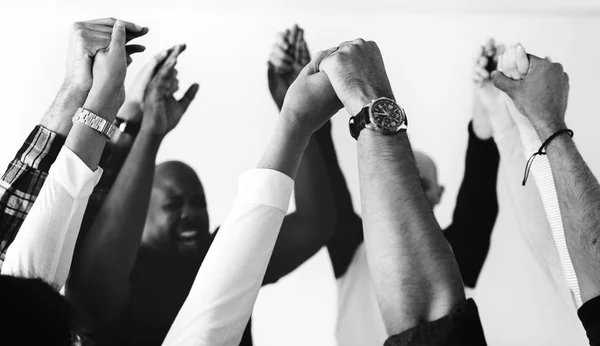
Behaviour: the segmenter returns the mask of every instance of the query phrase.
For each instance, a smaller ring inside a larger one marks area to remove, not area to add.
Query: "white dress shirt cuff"
[[[280,210],[286,213],[289,207],[289,204],[294,185],[294,181],[288,176],[278,171],[269,169],[253,169],[242,174],[239,179],[239,188],[237,200],[238,203],[253,203],[271,206]]]
[[[52,176],[56,183],[63,187],[70,196],[75,199],[88,198],[99,181],[103,172],[102,168],[98,167],[97,171],[92,171],[75,153],[65,146],[63,147],[54,163],[51,167],[48,176]]]

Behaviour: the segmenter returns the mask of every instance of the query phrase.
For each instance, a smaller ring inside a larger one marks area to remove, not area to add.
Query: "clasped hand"
[[[380,51],[375,42],[358,39],[352,41],[344,42],[340,46],[323,51],[317,53],[307,66],[303,69],[286,94],[282,110],[282,117],[307,134],[312,134],[324,124],[338,111],[344,106],[350,115],[355,115],[372,100],[381,97],[394,98]]]

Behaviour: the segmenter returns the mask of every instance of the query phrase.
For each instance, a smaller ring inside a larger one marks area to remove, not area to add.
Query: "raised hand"
[[[310,60],[310,55],[304,37],[304,30],[296,25],[291,29],[277,34],[275,43],[273,45],[269,59],[268,76],[269,88],[272,96],[279,109],[281,109],[287,91],[302,69],[307,65]]]
[[[285,97],[281,113],[282,117],[291,122],[304,133],[312,134],[324,125],[342,106],[326,74],[323,72],[318,71],[318,64],[322,59],[330,54],[332,50],[319,52],[314,58],[300,73],[289,89]]]
[[[144,107],[144,118],[142,122],[142,129],[149,131],[155,134],[164,136],[176,126],[194,98],[199,88],[199,84],[192,84],[180,100],[176,100],[172,94],[178,89],[178,82],[176,78],[177,72],[175,68],[178,56],[185,50],[185,45],[178,45],[173,48],[152,79],[146,91],[143,107]]]
[[[155,55],[144,67],[140,73],[137,76],[134,82],[128,91],[127,96],[123,105],[120,109],[118,115],[119,118],[137,123],[142,122],[144,98],[148,87],[153,78],[158,71],[158,67],[163,63],[175,47],[164,50]],[[176,74],[173,78],[172,84],[178,86],[176,76]],[[175,89],[171,94],[177,90]]]
[[[569,79],[561,64],[553,63],[548,59],[542,59],[533,55],[527,54],[521,45],[516,45],[513,56],[510,48],[507,52],[507,57],[502,57],[499,63],[507,65],[511,68],[503,69],[506,73],[498,71],[493,73],[492,77],[495,86],[506,93],[513,101],[519,112],[528,118],[543,142],[548,137],[553,133],[566,127],[564,119],[568,101],[569,85]]]
[[[489,39],[486,44],[480,47],[474,62],[473,71],[474,92],[473,111],[473,129],[477,137],[481,139],[489,139],[494,131],[500,130],[506,126],[510,125],[510,116],[506,107],[506,96],[494,86],[491,79],[490,66],[496,67],[498,61],[504,50],[504,45],[496,45],[494,39]]]
[[[326,73],[337,95],[350,115],[357,115],[363,107],[374,99],[381,97],[386,97],[394,99],[390,84],[387,75],[381,53],[376,43],[371,41],[365,41],[359,38],[353,41],[348,41],[333,49],[328,51],[332,53],[322,59],[317,69]]]
[[[103,109],[101,116],[109,121],[113,121],[125,98],[124,85],[128,62],[126,50],[125,46],[126,42],[126,23],[120,20],[117,20],[112,31],[110,43],[107,48],[99,50],[94,58],[92,72],[94,77],[92,86],[86,102],[86,108],[91,107],[97,109]]]
[[[111,41],[111,35],[117,19],[111,18],[99,19],[81,22],[77,22],[72,25],[70,43],[67,58],[67,65],[65,83],[78,88],[83,91],[88,92],[92,86],[92,67],[93,59],[97,52],[107,48]],[[145,35],[149,30],[134,23],[124,22],[126,33],[126,41]],[[146,47],[138,45],[128,45],[126,49],[129,63],[131,60],[130,55],[135,53],[144,51]]]

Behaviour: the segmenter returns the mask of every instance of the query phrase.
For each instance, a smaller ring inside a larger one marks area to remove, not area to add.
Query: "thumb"
[[[188,89],[184,95],[178,102],[182,107],[184,112],[185,112],[195,97],[199,89],[199,85],[195,83]]]
[[[110,48],[117,48],[122,47],[124,48],[126,41],[126,32],[125,23],[121,20],[117,20],[113,26],[113,30],[111,36]]]
[[[503,73],[496,70],[492,74],[492,80],[495,87],[503,91],[507,94],[512,98],[513,92],[516,88],[519,82],[512,79],[504,75]]]
[[[327,50],[316,53],[312,60],[307,64],[303,71],[309,75],[315,74],[321,71],[320,66],[322,61],[338,49],[339,48],[335,47]]]

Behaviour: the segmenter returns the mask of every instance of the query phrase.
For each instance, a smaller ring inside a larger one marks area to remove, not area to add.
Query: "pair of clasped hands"
[[[569,89],[569,75],[565,73],[562,64],[554,63],[548,58],[543,59],[527,53],[524,47],[520,43],[506,48],[502,46],[496,46],[494,41],[490,40],[480,50],[476,61],[473,79],[479,89],[478,91],[481,97],[486,98],[485,102],[489,104],[502,103],[501,97],[502,91],[511,98],[520,114],[529,120],[527,127],[533,126],[539,137],[543,141],[558,130],[566,129],[565,120]],[[490,73],[486,68],[492,58],[497,64],[497,70]],[[523,120],[515,119],[522,124]]]

